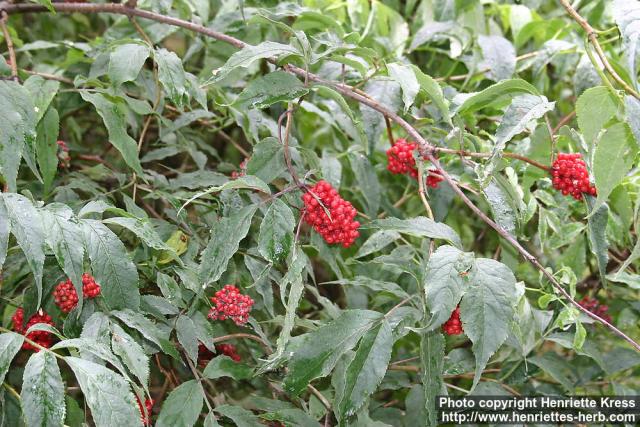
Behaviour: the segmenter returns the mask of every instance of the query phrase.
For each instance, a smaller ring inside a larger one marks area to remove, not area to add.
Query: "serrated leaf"
[[[149,46],[139,43],[125,43],[117,46],[110,54],[108,74],[111,81],[114,86],[120,86],[122,83],[135,80],[140,72],[150,54]]]
[[[123,101],[109,99],[104,94],[98,93],[91,93],[87,91],[80,91],[80,94],[85,101],[93,104],[104,123],[107,129],[109,137],[109,141],[122,155],[126,163],[130,167],[140,176],[144,176],[138,156],[137,143],[127,132],[126,121],[127,108]]]
[[[348,157],[359,188],[365,199],[366,210],[366,214],[371,217],[376,217],[379,209],[382,190],[377,175],[373,166],[367,157],[360,153],[353,153]]]
[[[198,338],[196,334],[195,325],[192,319],[184,315],[180,315],[176,322],[176,332],[178,341],[194,364],[197,364],[198,360]]]
[[[128,368],[138,379],[145,389],[149,381],[149,358],[145,353],[141,345],[136,342],[126,331],[113,322],[111,325],[112,331],[111,348],[114,354],[118,356]]]
[[[160,347],[162,347],[163,334],[158,328],[155,323],[148,319],[142,314],[128,309],[118,311],[113,311],[111,314],[119,319],[127,325],[141,334],[148,340],[156,344]]]
[[[437,328],[447,320],[468,288],[474,274],[474,258],[472,253],[463,252],[456,248],[444,245],[438,248],[430,257],[424,284],[427,308],[431,314],[429,329]]]
[[[250,205],[242,209],[230,217],[223,217],[214,225],[211,231],[211,236],[207,245],[201,255],[201,261],[199,269],[199,275],[206,285],[218,280],[225,271],[229,261],[238,249],[240,241],[247,235],[253,216],[257,209],[257,205]]]
[[[516,66],[516,52],[512,43],[503,37],[494,35],[489,36],[479,35],[478,40],[482,52],[483,60],[478,67],[481,69],[487,69],[486,76],[490,79],[497,82],[503,80],[508,79],[513,76]]]
[[[60,266],[66,274],[71,280],[79,297],[79,306],[81,311],[82,303],[82,286],[83,288],[82,276],[84,272],[84,248],[82,235],[82,231],[74,217],[73,212],[70,208],[65,205],[58,203],[48,205],[40,211],[47,231],[46,242],[53,252]]]
[[[74,357],[64,357],[65,361],[73,371],[83,393],[85,400],[91,411],[92,418],[97,427],[130,426],[142,426],[141,419],[134,396],[131,391],[128,384],[124,378],[115,372],[101,365]]]
[[[539,91],[529,83],[520,79],[512,79],[508,80],[504,80],[489,87],[479,92],[471,94],[465,97],[462,103],[455,112],[460,115],[474,112],[506,97],[512,97],[518,94],[526,94],[539,95]]]
[[[124,308],[139,309],[140,299],[138,285],[138,275],[136,267],[130,259],[125,247],[118,237],[101,222],[96,220],[82,219],[80,223],[84,233],[85,246],[90,259],[93,276],[100,285],[105,302],[113,309]]]
[[[103,223],[110,224],[115,224],[125,228],[132,232],[144,242],[149,247],[159,250],[172,251],[170,247],[163,241],[153,227],[153,226],[148,219],[133,218],[127,217],[113,217],[103,220]]]
[[[304,335],[292,356],[288,366],[289,370],[284,380],[284,387],[287,392],[293,395],[297,395],[304,390],[311,380],[328,375],[335,366],[341,356],[347,351],[354,347],[363,335],[372,327],[374,322],[382,317],[380,313],[364,310],[348,310],[341,313],[340,317],[314,331]]]
[[[277,58],[285,56],[302,56],[300,52],[292,46],[269,41],[265,41],[257,45],[247,45],[239,51],[233,54],[221,68],[214,72],[214,81],[218,81],[224,78],[237,68],[247,68],[257,60],[267,58]]]
[[[224,355],[220,355],[212,359],[207,365],[203,373],[203,377],[210,379],[217,379],[223,377],[229,377],[238,380],[248,379],[252,377],[253,371],[249,366],[239,363]]]
[[[196,422],[202,409],[204,396],[204,391],[200,383],[196,380],[190,380],[183,383],[171,392],[163,403],[162,408],[155,425],[158,427],[192,427]]]
[[[2,197],[0,197],[0,269],[2,268],[6,259],[7,254],[11,228],[10,223],[9,217]]]
[[[49,108],[43,118],[38,124],[36,142],[35,148],[37,161],[42,175],[45,190],[45,194],[49,192],[57,171],[58,165],[57,149],[58,151],[57,139],[59,131],[59,118],[57,110],[53,108]]]
[[[10,223],[12,232],[23,252],[29,266],[33,272],[37,288],[37,292],[38,298],[37,303],[38,307],[42,298],[42,282],[43,268],[45,257],[44,251],[45,243],[45,234],[40,213],[34,206],[30,200],[21,195],[13,193],[2,193],[2,195]]]
[[[239,189],[248,189],[257,190],[267,194],[271,194],[270,187],[257,177],[251,175],[247,175],[227,182],[222,185],[212,187],[205,191],[196,194],[186,201],[180,209],[179,213],[188,205],[195,200],[206,195],[217,192],[220,192],[224,190]]]
[[[617,123],[607,129],[600,138],[595,148],[593,160],[593,172],[595,183],[597,190],[597,198],[592,210],[597,211],[607,200],[613,190],[624,178],[631,169],[638,151],[638,145],[634,139],[627,124],[623,123]]]
[[[629,95],[625,97],[625,115],[626,121],[630,128],[635,138],[637,144],[640,144],[640,101]]]
[[[2,383],[13,359],[20,349],[24,341],[24,336],[13,332],[7,332],[0,335],[0,383]]]
[[[446,240],[459,247],[461,246],[460,238],[454,230],[445,224],[436,222],[426,217],[417,217],[404,220],[396,218],[390,218],[375,220],[368,224],[361,227],[364,228],[371,228],[398,232],[402,234],[407,234],[412,236]]]
[[[385,375],[391,355],[394,340],[392,327],[384,318],[380,324],[366,333],[360,343],[353,359],[349,364],[345,373],[345,384],[339,400],[337,409],[342,419],[353,416],[362,406],[368,398],[376,389]]]
[[[493,176],[487,186],[482,189],[483,194],[492,211],[493,219],[504,229],[510,234],[513,235],[516,230],[516,214],[508,194],[501,186],[499,182]]]
[[[600,205],[595,211],[594,209],[598,202],[587,196],[586,201],[588,213],[587,224],[588,237],[590,250],[595,257],[600,275],[603,284],[606,284],[607,265],[609,260],[609,244],[606,231],[609,217],[609,208],[606,204]]]
[[[477,258],[475,264],[475,269],[471,282],[467,285],[467,289],[462,298],[460,310],[464,331],[473,343],[472,349],[476,360],[476,369],[472,388],[476,386],[489,359],[505,340],[509,332],[510,324],[514,317],[516,304],[518,300],[515,277],[509,268],[503,264],[491,259]]]
[[[613,16],[618,26],[623,37],[623,44],[622,51],[627,59],[628,72],[630,76],[637,76],[637,59],[640,54],[640,5],[637,1],[631,0],[613,0],[612,7]],[[631,80],[636,88],[638,87],[637,79],[633,78]]]
[[[589,146],[593,145],[598,134],[605,126],[616,114],[619,107],[619,101],[611,92],[608,87],[600,86],[585,90],[576,103],[576,112],[578,124],[586,141]]]
[[[411,66],[399,63],[391,63],[387,65],[389,76],[399,83],[402,90],[402,94],[404,105],[404,112],[407,112],[413,103],[420,89],[420,85]]]
[[[60,82],[53,80],[44,79],[43,77],[34,75],[29,77],[24,83],[24,86],[31,95],[31,98],[35,108],[36,116],[36,123],[40,122],[40,121],[48,110],[51,103],[58,91],[60,86]]]
[[[443,119],[445,121],[452,125],[448,103],[445,98],[441,86],[432,77],[424,73],[415,65],[411,65],[411,66],[420,85],[420,89],[424,91],[427,96],[440,111]]]
[[[401,237],[399,232],[392,230],[381,230],[372,234],[359,248],[354,258],[360,258],[376,252],[384,248]]]
[[[508,108],[506,109],[501,122],[496,132],[496,143],[494,149],[494,154],[503,150],[505,145],[516,135],[524,131],[529,123],[542,117],[554,108],[555,102],[549,102],[545,96],[541,96],[526,94],[514,97]]]
[[[438,414],[436,408],[436,400],[438,396],[442,394],[442,390],[444,385],[443,374],[445,355],[445,340],[443,335],[438,331],[432,331],[428,332],[423,332],[421,336],[420,347],[421,375],[424,394],[424,398],[425,408],[428,419],[425,425],[434,426],[438,426]]]
[[[362,121],[356,116],[351,108],[342,95],[336,91],[326,86],[317,86],[313,88],[319,95],[333,100],[340,106],[342,110],[350,119],[356,131],[354,138],[360,142],[363,147],[366,146],[367,137],[366,136]],[[323,170],[324,177],[336,187],[339,186],[327,177]]]
[[[263,140],[254,146],[253,150],[253,154],[247,163],[247,174],[255,176],[264,182],[269,183],[279,176],[282,172],[286,170],[283,151],[283,146],[274,137],[268,137]]]
[[[32,426],[62,426],[65,416],[65,404],[64,400],[65,388],[55,356],[47,351],[41,351],[31,356],[25,367],[21,395],[22,406],[27,425]]]
[[[364,90],[370,97],[392,111],[399,110],[401,103],[400,85],[396,81],[388,79],[372,79],[365,85]],[[368,147],[365,147],[367,155],[371,156],[375,149],[382,133],[386,126],[384,118],[379,112],[363,104],[359,104],[365,133],[368,141]]]
[[[170,99],[180,108],[183,104],[183,98],[188,92],[186,86],[186,76],[181,59],[175,53],[163,48],[154,51],[154,58],[158,67],[158,77]]]
[[[289,101],[299,98],[307,94],[308,90],[298,78],[291,74],[283,71],[276,71],[250,81],[249,83],[236,99],[235,103],[246,105],[250,108],[256,108],[263,109],[280,102]]]
[[[36,115],[34,106],[29,93],[25,88],[12,81],[0,80],[0,121],[1,125],[0,130],[0,173],[5,179],[10,191],[16,191],[16,180],[21,158],[29,152],[27,145],[32,146],[35,142]]]
[[[279,199],[275,199],[265,214],[260,226],[260,232],[258,238],[258,249],[260,253],[264,258],[273,263],[278,263],[287,258],[294,238],[293,232],[296,224],[294,216],[290,208],[284,202]]]
[[[236,427],[263,427],[264,425],[257,416],[256,416],[250,411],[239,406],[225,405],[217,406],[214,411],[232,420]]]

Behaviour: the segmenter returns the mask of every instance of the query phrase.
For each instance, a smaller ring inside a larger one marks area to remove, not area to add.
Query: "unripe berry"
[[[216,292],[214,297],[210,297],[213,305],[208,314],[208,317],[213,320],[222,320],[231,319],[238,325],[244,325],[248,320],[250,311],[254,303],[253,299],[246,295],[240,294],[239,289],[232,285],[225,285],[222,289]]]
[[[586,164],[582,159],[580,153],[559,153],[557,158],[553,163],[551,171],[553,187],[558,190],[564,195],[570,195],[577,200],[582,200],[584,193],[596,196],[597,192],[595,186],[590,183],[588,170],[586,168]]]
[[[359,222],[354,220],[357,212],[351,203],[341,198],[337,191],[326,181],[321,180],[312,187],[302,197],[305,206],[302,214],[306,223],[312,226],[324,239],[328,244],[342,244],[343,248],[351,246],[360,233],[356,230],[361,226]]]
[[[457,335],[463,333],[462,324],[460,318],[460,309],[458,305],[452,313],[449,319],[443,324],[442,328],[444,332],[448,335]]]

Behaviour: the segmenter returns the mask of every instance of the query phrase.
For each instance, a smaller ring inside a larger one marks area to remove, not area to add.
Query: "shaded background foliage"
[[[136,8],[196,23],[249,44],[243,48],[153,19],[98,13],[23,13],[6,5],[4,48],[0,63],[0,171],[4,185],[0,206],[0,239],[2,327],[0,338],[0,422],[4,425],[141,425],[137,399],[154,399],[150,420],[158,425],[435,425],[434,398],[438,394],[555,395],[638,394],[639,353],[605,326],[577,309],[541,272],[521,258],[509,241],[466,207],[446,180],[427,190],[423,202],[416,180],[386,171],[389,138],[408,138],[407,129],[389,121],[375,109],[345,97],[338,87],[291,73],[293,64],[324,79],[354,85],[381,106],[404,117],[436,150],[441,164],[473,202],[537,258],[573,299],[595,298],[631,342],[640,338],[637,153],[640,130],[637,71],[639,2],[630,0],[575,2],[579,12],[596,30],[605,63],[560,2],[541,0],[515,2],[470,0],[249,2],[194,0],[138,1]],[[299,220],[303,202],[292,172],[307,185],[324,178],[357,208],[361,236],[350,249],[329,245]],[[578,202],[554,190],[548,168],[557,152],[582,153],[599,194]],[[17,306],[29,317],[42,308],[54,318],[56,343],[51,350],[20,351],[24,338],[10,331]],[[210,297],[229,282],[256,301],[246,326],[206,319]],[[53,303],[52,288],[69,277],[77,288],[83,272],[90,272],[103,289],[100,298],[83,301],[67,316]],[[442,335],[441,327],[459,303],[464,335]],[[219,354],[221,343],[234,344],[241,361]],[[435,166],[418,158],[422,176]]]

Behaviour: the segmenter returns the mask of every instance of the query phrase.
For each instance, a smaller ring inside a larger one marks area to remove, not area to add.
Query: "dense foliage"
[[[0,178],[4,188],[0,196],[0,426],[228,426],[388,426],[436,425],[436,395],[640,395],[640,296],[639,184],[640,102],[637,60],[640,54],[640,2],[633,0],[576,1],[575,10],[566,0],[276,1],[143,0],[118,3],[0,2]]]

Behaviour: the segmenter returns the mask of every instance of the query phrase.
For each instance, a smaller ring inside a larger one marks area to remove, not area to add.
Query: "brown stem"
[[[289,139],[290,137],[293,114],[293,110],[289,104],[288,110],[281,114],[278,120],[278,138],[280,142],[284,147],[284,155],[287,168],[296,186],[302,187],[301,181],[300,181],[294,168],[293,167],[289,147]],[[284,118],[286,114],[287,121],[285,128],[285,135],[283,140],[281,132],[282,125],[282,121]]]
[[[0,24],[7,47],[9,55],[10,61],[11,76],[13,80],[17,82],[19,81],[18,75],[17,62],[13,42],[9,31],[7,26],[8,20],[8,13],[5,11],[0,9]]]
[[[284,65],[283,69],[304,79],[333,87],[338,92],[381,113],[399,125],[418,143],[421,155],[432,162],[436,168],[462,200],[476,215],[495,230],[525,258],[543,273],[557,290],[566,297],[569,302],[588,316],[601,323],[617,335],[627,341],[640,352],[640,345],[609,322],[583,308],[569,295],[551,273],[512,236],[492,220],[473,203],[456,184],[452,177],[444,170],[434,154],[437,151],[443,152],[427,142],[415,128],[396,113],[373,99],[365,93],[348,85],[326,80],[299,67],[292,65]],[[203,26],[179,19],[137,9],[133,9],[119,4],[82,4],[56,3],[52,6],[57,12],[66,13],[78,12],[83,13],[109,13],[136,16],[179,27],[204,35],[240,48],[247,46],[243,41],[215,31]],[[5,1],[0,3],[0,10],[9,13],[48,12],[44,6],[28,3],[12,4]],[[565,0],[560,0],[570,13],[574,11]],[[536,167],[546,168],[544,164]],[[606,58],[600,58],[607,63]],[[597,41],[593,36],[591,40]]]
[[[460,155],[468,157],[484,158],[488,158],[492,156],[492,153],[470,152],[471,151],[453,149],[438,147],[434,147],[433,150],[439,153],[454,154]],[[502,153],[502,157],[514,159],[522,161],[530,164],[536,167],[548,172],[551,170],[550,167],[543,164],[539,162],[529,158],[525,156],[514,153],[508,152]]]
[[[393,135],[391,122],[387,116],[384,116],[385,123],[387,132],[387,136],[391,147],[392,146],[393,146],[395,142],[394,136]]]
[[[30,75],[39,76],[45,79],[50,80],[54,80],[65,84],[72,85],[73,85],[73,81],[64,77],[55,75],[53,74],[38,72],[32,70],[28,70],[22,69],[23,72]]]
[[[570,16],[582,27],[587,34],[587,37],[590,43],[594,48],[604,67],[614,80],[627,92],[636,98],[640,100],[640,94],[636,91],[623,80],[614,69],[608,60],[598,40],[598,35],[596,30],[591,26],[587,20],[578,13],[574,7],[570,4],[568,0],[559,0],[562,5]]]

